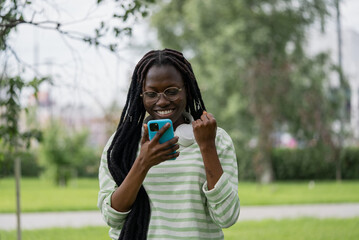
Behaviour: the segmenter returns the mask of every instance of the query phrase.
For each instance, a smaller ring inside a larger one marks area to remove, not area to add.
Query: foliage
[[[97,5],[107,4],[113,2],[116,6],[113,10],[112,16],[113,20],[118,20],[115,24],[111,25],[107,22],[101,21],[98,27],[95,28],[92,34],[71,31],[66,29],[66,25],[68,25],[48,16],[44,11],[44,6],[56,8],[57,6],[40,1],[30,1],[9,0],[0,2],[0,52],[12,47],[8,44],[8,38],[11,32],[15,30],[20,25],[30,25],[39,28],[56,31],[65,37],[82,41],[91,45],[104,47],[114,52],[117,50],[117,43],[105,43],[101,40],[109,34],[111,34],[116,38],[126,35],[131,34],[132,28],[132,24],[129,20],[134,17],[140,16],[145,17],[148,13],[147,7],[154,2],[154,0],[141,0],[131,1],[127,0],[123,1],[115,0],[97,0]]]
[[[346,148],[343,155],[343,159],[341,163],[342,164],[343,176],[344,179],[359,179],[359,150],[358,148],[350,147],[351,148]]]
[[[332,123],[339,118],[338,111],[341,102],[328,87],[330,74],[338,70],[332,66],[326,53],[310,58],[305,52],[307,30],[312,24],[320,22],[324,30],[324,22],[329,16],[329,10],[334,4],[321,0],[290,1],[276,0],[236,1],[225,0],[220,3],[213,0],[205,1],[181,0],[183,1],[163,1],[160,10],[151,18],[163,45],[183,51],[191,60],[209,111],[213,112],[220,125],[225,127],[234,140],[239,158],[247,148],[250,139],[256,143],[257,150],[253,156],[253,166],[257,181],[266,182],[272,180],[274,176],[270,155],[274,144],[273,134],[277,132],[289,131],[296,137],[302,138],[304,144],[315,138],[318,142],[318,146],[328,146],[329,150],[334,148],[335,138],[330,128]],[[312,108],[316,108],[317,115],[312,114]],[[337,156],[338,151],[331,151],[332,155]],[[329,101],[330,97],[335,101]],[[314,122],[309,120],[315,118]]]
[[[40,165],[37,155],[34,150],[31,149],[23,151],[19,151],[15,153],[11,153],[9,152],[5,149],[0,148],[0,152],[4,153],[2,160],[1,162],[0,160],[0,178],[14,175],[14,160],[17,156],[21,161],[22,168],[21,170],[22,176],[29,177],[39,177],[43,169]]]
[[[0,139],[2,144],[9,147],[10,151],[17,147],[22,147],[23,142],[29,148],[31,138],[41,139],[41,135],[39,131],[35,129],[21,131],[18,120],[20,118],[20,114],[22,110],[20,99],[21,92],[27,89],[32,89],[36,95],[39,85],[43,82],[47,80],[47,78],[43,78],[39,79],[35,78],[31,81],[27,83],[22,79],[18,76],[9,78],[3,75],[0,81],[0,114],[1,112],[0,121]]]
[[[108,43],[103,40],[109,33],[118,41],[121,36],[131,33],[132,25],[131,19],[147,15],[147,6],[155,1],[153,0],[119,1],[117,0],[100,0],[96,1],[97,6],[110,3],[114,3],[117,7],[113,8],[112,18],[117,23],[112,25],[108,22],[101,22],[98,27],[94,28],[93,33],[80,32],[69,30],[67,27],[70,23],[63,23],[57,20],[56,17],[46,13],[46,9],[54,7],[57,12],[56,5],[43,1],[33,1],[7,0],[5,1],[0,1],[0,50],[1,62],[3,67],[0,79],[0,136],[1,144],[5,144],[11,148],[18,147],[20,141],[25,142],[28,146],[32,137],[40,139],[40,133],[36,128],[23,132],[19,132],[19,124],[20,114],[23,107],[20,103],[21,94],[24,89],[33,89],[36,97],[39,87],[47,78],[38,76],[40,75],[35,69],[35,77],[30,81],[26,81],[22,76],[26,68],[35,68],[21,61],[22,58],[18,56],[9,39],[10,35],[17,30],[20,25],[26,25],[51,31],[55,31],[65,38],[75,39],[97,47],[103,47],[113,52],[116,52],[117,44],[112,42]],[[8,72],[7,65],[11,57],[14,57],[19,65],[19,71],[16,76],[12,77],[7,76]]]
[[[61,186],[67,186],[70,179],[79,176],[96,176],[99,165],[99,161],[100,157],[96,154],[95,149],[91,148],[88,143],[88,133],[86,130],[70,132],[61,122],[53,121],[44,132],[44,140],[40,147],[40,161],[46,170],[45,175],[49,176],[53,179],[55,183]]]
[[[324,150],[315,146],[301,149],[275,148],[271,154],[271,159],[273,163],[273,168],[276,178],[276,180],[281,181],[306,180],[331,180],[335,179],[335,163],[326,158],[325,148]],[[341,167],[343,171],[342,179],[359,179],[359,149],[352,147],[350,148],[344,148],[341,161]],[[239,176],[240,180],[254,180],[255,178],[252,165],[251,155],[241,157],[239,164]]]

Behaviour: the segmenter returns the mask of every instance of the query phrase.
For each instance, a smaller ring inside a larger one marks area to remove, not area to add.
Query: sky
[[[58,109],[72,107],[75,112],[78,107],[86,105],[91,114],[103,114],[104,108],[114,101],[123,106],[126,97],[129,80],[135,65],[146,52],[153,48],[158,48],[155,32],[150,31],[146,22],[133,24],[134,33],[132,39],[126,38],[122,39],[118,57],[103,49],[95,49],[77,41],[64,38],[54,31],[37,29],[29,26],[20,26],[17,32],[12,33],[10,44],[24,63],[36,66],[37,71],[44,75],[50,74],[53,78],[53,85],[45,84],[41,90],[49,92],[55,102]],[[75,30],[88,31],[101,20],[108,21],[115,7],[108,1],[99,8],[95,8],[95,1],[83,0],[55,0],[53,4],[37,5],[47,10],[46,14],[54,19],[69,23],[65,28]],[[351,29],[359,33],[359,0],[343,0],[341,5],[342,23],[343,30]],[[328,25],[328,31],[335,32],[335,22]],[[27,70],[25,75],[31,78],[33,70]],[[34,5],[39,2],[35,0]]]

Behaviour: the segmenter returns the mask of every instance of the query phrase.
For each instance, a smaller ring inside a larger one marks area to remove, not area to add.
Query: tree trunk
[[[20,196],[20,189],[21,171],[21,161],[19,156],[16,156],[15,159],[15,172],[16,190],[16,210],[17,228],[17,240],[21,240],[22,239],[21,232],[21,215]],[[17,152],[16,150],[15,153]]]
[[[342,174],[341,165],[343,154],[343,149],[339,148],[338,148],[334,150],[336,152],[335,156],[336,158],[334,159],[336,167],[335,172],[336,170],[336,180],[337,182],[341,182],[342,178]]]
[[[273,168],[271,160],[272,144],[271,134],[272,130],[272,125],[271,120],[267,117],[262,116],[260,122],[260,128],[261,128],[258,141],[258,151],[254,158],[254,162],[256,177],[260,183],[265,184],[271,183],[274,179],[274,175]]]

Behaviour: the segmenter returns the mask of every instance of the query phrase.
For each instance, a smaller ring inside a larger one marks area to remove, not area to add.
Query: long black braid
[[[186,111],[190,113],[194,119],[199,119],[202,113],[205,108],[197,82],[190,63],[184,58],[183,54],[175,50],[169,49],[149,51],[138,63],[133,73],[130,87],[128,93],[127,98],[116,133],[107,153],[109,171],[118,186],[122,183],[130,170],[136,158],[139,142],[141,138],[141,131],[146,112],[142,100],[140,96],[147,73],[152,66],[167,65],[173,65],[181,74],[185,85],[187,102]],[[141,240],[146,239],[149,225],[151,212],[149,198],[145,189],[141,186],[135,201],[121,231],[119,239]]]

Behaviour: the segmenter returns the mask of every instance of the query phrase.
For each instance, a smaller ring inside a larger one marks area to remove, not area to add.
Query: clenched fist
[[[203,111],[201,118],[196,120],[192,122],[193,130],[195,138],[200,148],[210,147],[214,147],[215,145],[215,140],[217,128],[217,124],[215,119],[211,113],[207,113],[206,111]]]

